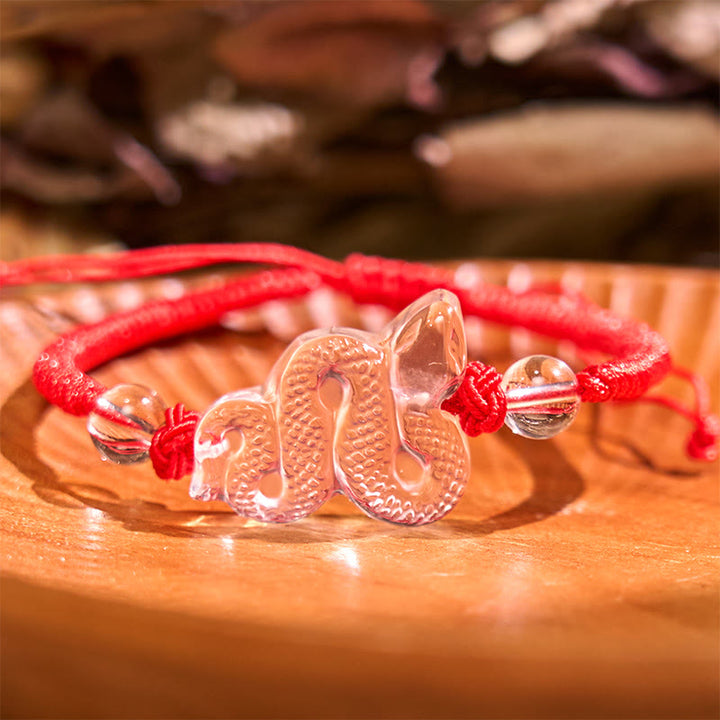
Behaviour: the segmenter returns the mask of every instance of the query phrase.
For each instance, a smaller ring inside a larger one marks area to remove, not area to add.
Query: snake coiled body
[[[246,517],[267,522],[289,522],[310,515],[337,491],[345,494],[368,514],[396,523],[421,524],[438,519],[456,504],[464,488],[470,470],[467,446],[455,419],[437,408],[407,401],[407,388],[396,394],[391,384],[392,348],[375,336],[357,331],[339,331],[327,334],[310,333],[298,339],[277,362],[263,390],[240,391],[221,398],[202,418],[196,436],[196,469],[190,494],[205,499],[225,499],[238,513]],[[330,377],[342,386],[340,402],[326,404],[321,388]],[[398,455],[410,456],[415,470],[409,478],[398,471]],[[264,487],[268,477],[274,475],[280,490],[269,494]]]

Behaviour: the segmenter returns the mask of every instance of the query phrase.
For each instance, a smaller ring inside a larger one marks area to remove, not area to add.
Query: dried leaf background
[[[720,69],[720,4],[711,1],[577,0],[492,2],[400,0],[260,2],[205,0],[132,2],[4,0],[0,7],[1,240],[3,258],[120,243],[132,246],[174,242],[285,241],[337,256],[356,250],[412,257],[507,255],[717,264],[719,142],[717,104]]]

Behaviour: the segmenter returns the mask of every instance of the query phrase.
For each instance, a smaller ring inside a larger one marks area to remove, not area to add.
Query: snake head
[[[446,290],[438,289],[427,293],[409,306],[386,327],[386,343],[390,351],[391,381],[396,395],[407,404],[439,407],[443,400],[455,390],[461,381],[467,358],[466,342],[462,314],[457,296]]]

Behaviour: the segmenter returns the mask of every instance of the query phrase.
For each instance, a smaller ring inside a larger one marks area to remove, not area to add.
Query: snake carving
[[[467,358],[461,310],[454,294],[437,289],[414,302],[377,335],[353,329],[314,330],[297,338],[273,366],[265,386],[230,393],[219,399],[200,420],[195,437],[195,467],[189,494],[198,499],[227,501],[241,516],[265,522],[291,522],[311,514],[335,493],[343,493],[369,515],[395,523],[422,524],[437,520],[454,507],[464,490],[470,467],[467,442],[454,417],[440,409],[440,404],[459,384]]]

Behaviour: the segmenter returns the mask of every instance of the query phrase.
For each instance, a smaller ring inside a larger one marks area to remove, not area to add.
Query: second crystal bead
[[[507,411],[505,423],[515,433],[531,439],[544,439],[552,437],[563,430],[573,421],[580,403],[575,374],[567,364],[556,358],[544,355],[535,355],[521,359],[510,366],[503,376],[501,383],[507,397]]]

